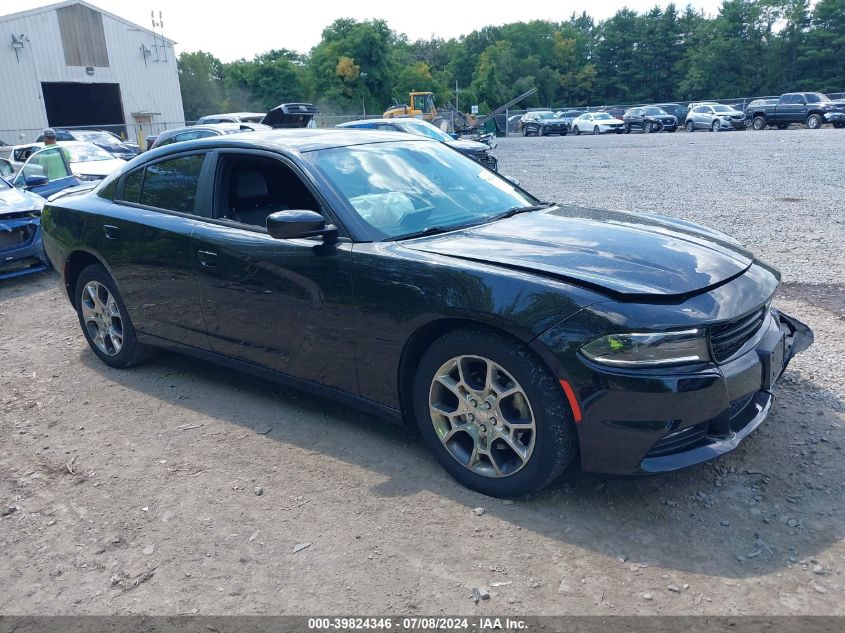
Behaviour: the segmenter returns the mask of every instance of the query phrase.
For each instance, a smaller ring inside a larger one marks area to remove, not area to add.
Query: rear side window
[[[141,204],[167,210],[193,214],[195,204],[199,179],[205,156],[201,155],[194,155],[171,159],[146,166],[139,200]]]
[[[137,203],[140,199],[141,187],[144,170],[141,168],[127,175],[125,179],[122,199],[129,202]]]

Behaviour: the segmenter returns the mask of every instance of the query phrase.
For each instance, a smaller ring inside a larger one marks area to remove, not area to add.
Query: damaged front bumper
[[[45,253],[41,237],[40,218],[37,214],[22,214],[16,217],[0,217],[0,280],[40,272],[49,268],[49,261]]]

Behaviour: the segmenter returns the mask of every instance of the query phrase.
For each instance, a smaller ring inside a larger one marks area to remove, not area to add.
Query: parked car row
[[[618,131],[619,126],[600,126],[597,131],[593,124],[596,116],[609,117],[620,121],[623,132],[639,131],[646,133],[665,131],[674,132],[681,126],[689,132],[700,130],[716,131],[753,129],[762,130],[772,126],[783,130],[791,124],[803,124],[810,129],[817,129],[828,123],[835,128],[845,128],[845,99],[832,100],[822,93],[812,92],[796,92],[783,94],[778,98],[761,98],[752,100],[745,106],[741,103],[731,105],[715,102],[692,102],[686,106],[676,103],[666,103],[637,106],[624,110],[617,107],[604,107],[594,111],[573,109],[554,112],[547,110],[530,111],[521,116],[516,127],[524,136],[535,135],[578,133],[603,133],[607,131]]]

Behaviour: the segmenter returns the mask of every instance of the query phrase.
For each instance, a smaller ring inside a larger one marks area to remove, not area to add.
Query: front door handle
[[[103,231],[106,238],[110,240],[114,240],[118,239],[118,227],[113,225],[103,225]]]
[[[218,257],[217,253],[209,251],[201,250],[197,252],[200,262],[203,267],[210,268],[216,267],[218,262]]]

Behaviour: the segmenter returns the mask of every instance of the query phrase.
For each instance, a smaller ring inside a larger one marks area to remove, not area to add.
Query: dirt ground
[[[785,284],[777,305],[810,324],[817,343],[790,366],[768,421],[734,453],[716,462],[668,476],[621,480],[576,474],[533,498],[507,503],[468,491],[448,478],[413,433],[328,402],[199,361],[164,352],[145,365],[125,372],[106,368],[88,348],[52,273],[0,283],[0,598],[0,614],[564,614],[845,614],[845,541],[842,373],[845,350],[845,304],[842,285]],[[476,604],[469,597],[474,588],[488,588],[491,597]]]

